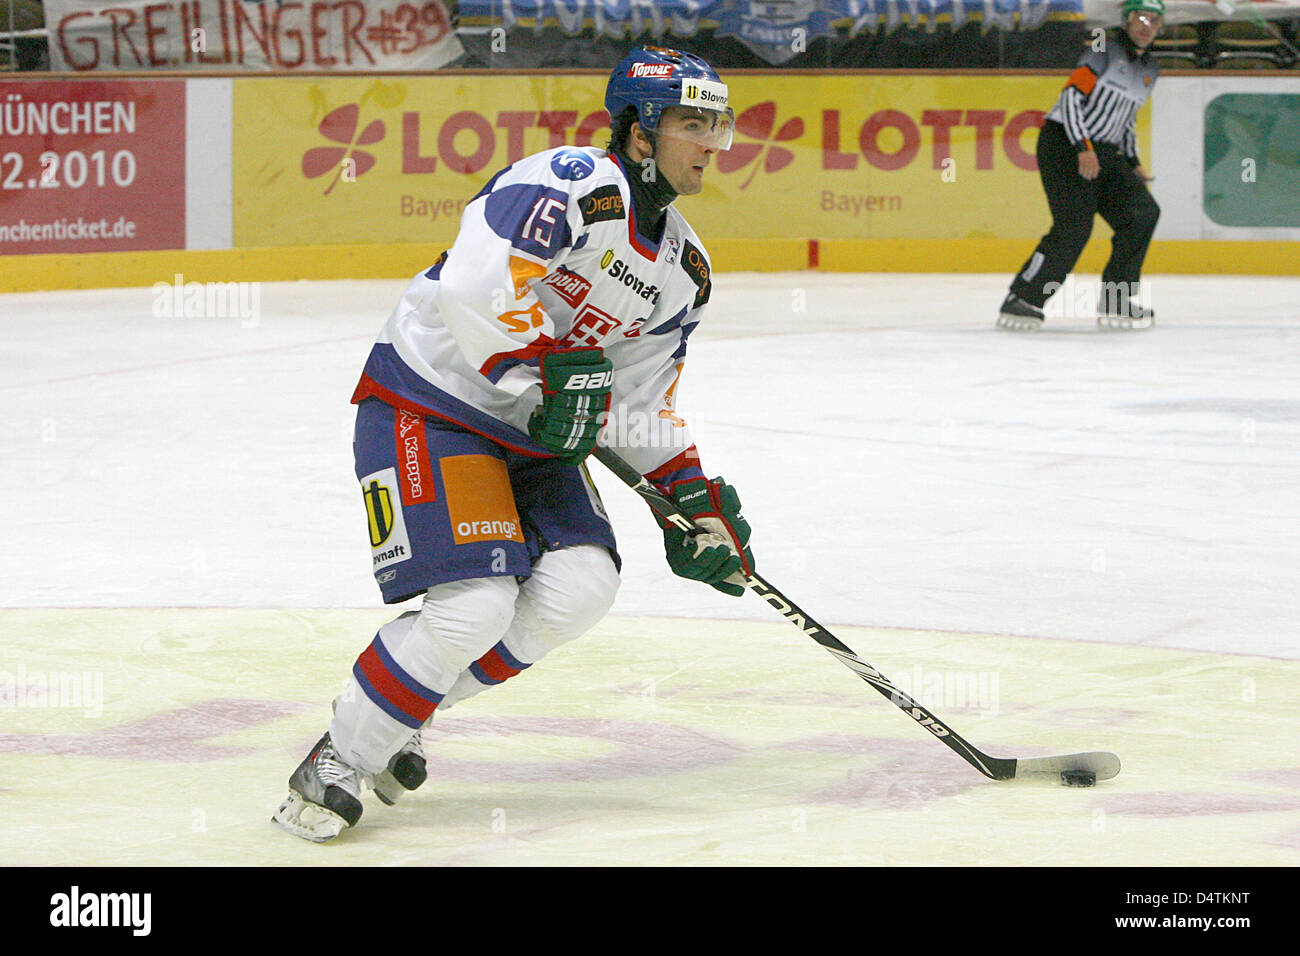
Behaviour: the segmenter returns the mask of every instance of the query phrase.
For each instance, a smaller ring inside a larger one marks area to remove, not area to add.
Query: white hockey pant
[[[609,612],[620,580],[609,551],[599,545],[580,545],[543,554],[522,586],[512,577],[486,577],[446,583],[427,590],[420,610],[407,612],[382,627],[358,660],[344,693],[338,698],[329,731],[335,747],[346,762],[370,775],[383,771],[389,759],[438,708],[444,709],[514,675],[560,645],[585,633]]]

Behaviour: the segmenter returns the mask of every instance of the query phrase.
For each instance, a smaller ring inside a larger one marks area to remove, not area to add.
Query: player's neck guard
[[[667,207],[677,198],[678,194],[663,176],[657,175],[654,165],[646,165],[633,159],[625,152],[616,149],[615,154],[629,184],[637,231],[646,238],[657,243],[662,234]]]

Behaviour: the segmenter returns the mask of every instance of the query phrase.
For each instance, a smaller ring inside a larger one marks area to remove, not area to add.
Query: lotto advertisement
[[[1039,236],[1048,225],[1045,204],[1025,202],[1039,190],[1034,152],[1038,128],[1063,84],[1060,77],[909,76],[905,83],[874,76],[766,76],[728,77],[737,131],[731,150],[715,155],[702,193],[679,202],[698,232],[713,239],[821,238],[1025,238]],[[601,102],[603,75],[515,77],[382,77],[320,80],[235,80],[233,98],[233,240],[236,247],[334,243],[451,242],[464,205],[497,170],[533,152],[555,146],[607,145],[609,123]],[[1146,109],[1139,117],[1139,144],[1150,148]]]

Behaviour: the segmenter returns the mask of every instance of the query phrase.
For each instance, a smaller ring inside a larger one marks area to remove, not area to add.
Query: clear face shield
[[[725,151],[732,145],[735,123],[734,113],[728,104],[728,93],[725,84],[693,79],[683,83],[680,105],[664,107],[656,128],[657,134],[687,141],[706,148]]]

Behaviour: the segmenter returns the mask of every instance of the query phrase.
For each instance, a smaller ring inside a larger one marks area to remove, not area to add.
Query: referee
[[[1124,27],[1106,34],[1100,50],[1091,47],[1081,58],[1040,131],[1037,147],[1038,166],[1054,224],[1014,279],[1001,309],[997,325],[1012,330],[1037,330],[1044,321],[1043,306],[1074,267],[1090,236],[1096,213],[1114,229],[1111,255],[1103,271],[1097,322],[1105,328],[1149,328],[1155,314],[1136,300],[1141,269],[1160,211],[1147,188],[1148,177],[1137,156],[1136,117],[1156,82],[1159,66],[1148,50],[1163,22],[1164,0],[1123,0]]]

